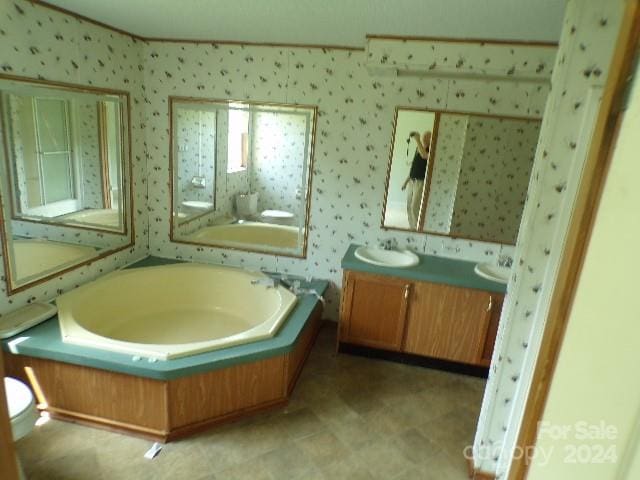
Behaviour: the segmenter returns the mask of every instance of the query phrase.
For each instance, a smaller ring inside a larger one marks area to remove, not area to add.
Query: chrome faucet
[[[379,244],[379,248],[381,248],[385,250],[394,250],[398,248],[398,243],[396,239],[395,238],[391,238],[384,241]]]
[[[500,255],[498,258],[498,265],[503,267],[510,268],[512,267],[513,263],[513,259],[514,258],[509,255]]]
[[[290,281],[287,275],[275,273],[265,273],[266,277],[252,280],[251,285],[263,285],[267,288],[275,288],[281,285],[292,293],[297,296],[306,295],[313,295],[325,305],[325,300],[323,296],[319,294],[317,290],[310,288],[305,288],[301,287],[301,280],[294,280]]]

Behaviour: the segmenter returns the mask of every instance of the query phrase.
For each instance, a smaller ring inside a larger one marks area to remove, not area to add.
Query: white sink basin
[[[381,248],[360,246],[356,249],[354,255],[360,260],[372,264],[380,266],[398,268],[406,268],[416,266],[419,262],[419,257],[415,254],[407,250],[402,251],[394,250],[386,250]]]
[[[474,269],[475,273],[484,278],[498,283],[507,284],[510,276],[511,269],[508,267],[501,266],[485,263],[477,263]]]

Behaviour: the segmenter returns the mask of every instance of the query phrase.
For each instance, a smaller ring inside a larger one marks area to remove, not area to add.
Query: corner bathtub
[[[167,360],[273,337],[295,304],[297,297],[283,287],[269,288],[251,282],[267,278],[263,273],[253,273],[230,267],[185,263],[132,269],[115,272],[58,297],[57,302],[61,333],[64,342],[154,359]]]
[[[227,244],[231,243],[238,244],[267,244],[272,247],[293,249],[298,247],[300,229],[295,226],[290,226],[258,222],[244,222],[240,223],[204,227],[191,235],[188,239],[199,242],[207,242]]]

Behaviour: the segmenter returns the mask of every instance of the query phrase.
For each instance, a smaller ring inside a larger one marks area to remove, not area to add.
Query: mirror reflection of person
[[[411,132],[410,137],[415,141],[417,145],[408,176],[401,187],[403,191],[407,188],[407,210],[409,225],[411,229],[418,229],[418,220],[427,169],[431,136],[431,132],[426,130],[421,140],[419,132]]]

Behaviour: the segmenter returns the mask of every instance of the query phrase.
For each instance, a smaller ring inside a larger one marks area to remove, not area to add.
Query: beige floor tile
[[[42,479],[51,480],[101,480],[107,478],[103,474],[99,466],[96,453],[93,448],[87,448],[83,449],[79,449],[61,457],[53,458],[32,464],[27,464],[23,463],[26,475],[31,479],[36,480]]]
[[[333,433],[329,431],[322,431],[322,432],[297,440],[296,443],[314,463],[319,468],[346,458],[350,453],[350,449]]]
[[[374,478],[388,479],[403,472],[412,466],[409,461],[391,438],[384,438],[386,439],[376,441],[364,446],[355,453],[360,461]]]
[[[344,458],[321,467],[320,469],[326,480],[337,480],[341,479],[356,480],[374,480],[375,478],[361,462],[357,455],[354,452]]]
[[[263,458],[262,457],[258,457],[228,468],[216,474],[216,478],[227,480],[281,480],[281,479],[273,477],[268,470]]]
[[[426,437],[416,429],[412,428],[397,436],[395,444],[402,453],[406,459],[416,466],[423,466],[429,464],[436,457],[442,454],[442,450],[437,444]]]
[[[310,408],[304,408],[295,411],[283,413],[274,417],[265,425],[271,428],[275,426],[281,430],[285,436],[281,438],[294,440],[318,433],[326,428],[325,424]]]
[[[280,448],[269,452],[260,457],[262,463],[273,478],[278,479],[301,480],[305,479],[315,468],[310,458],[305,451],[292,442],[288,442]]]

